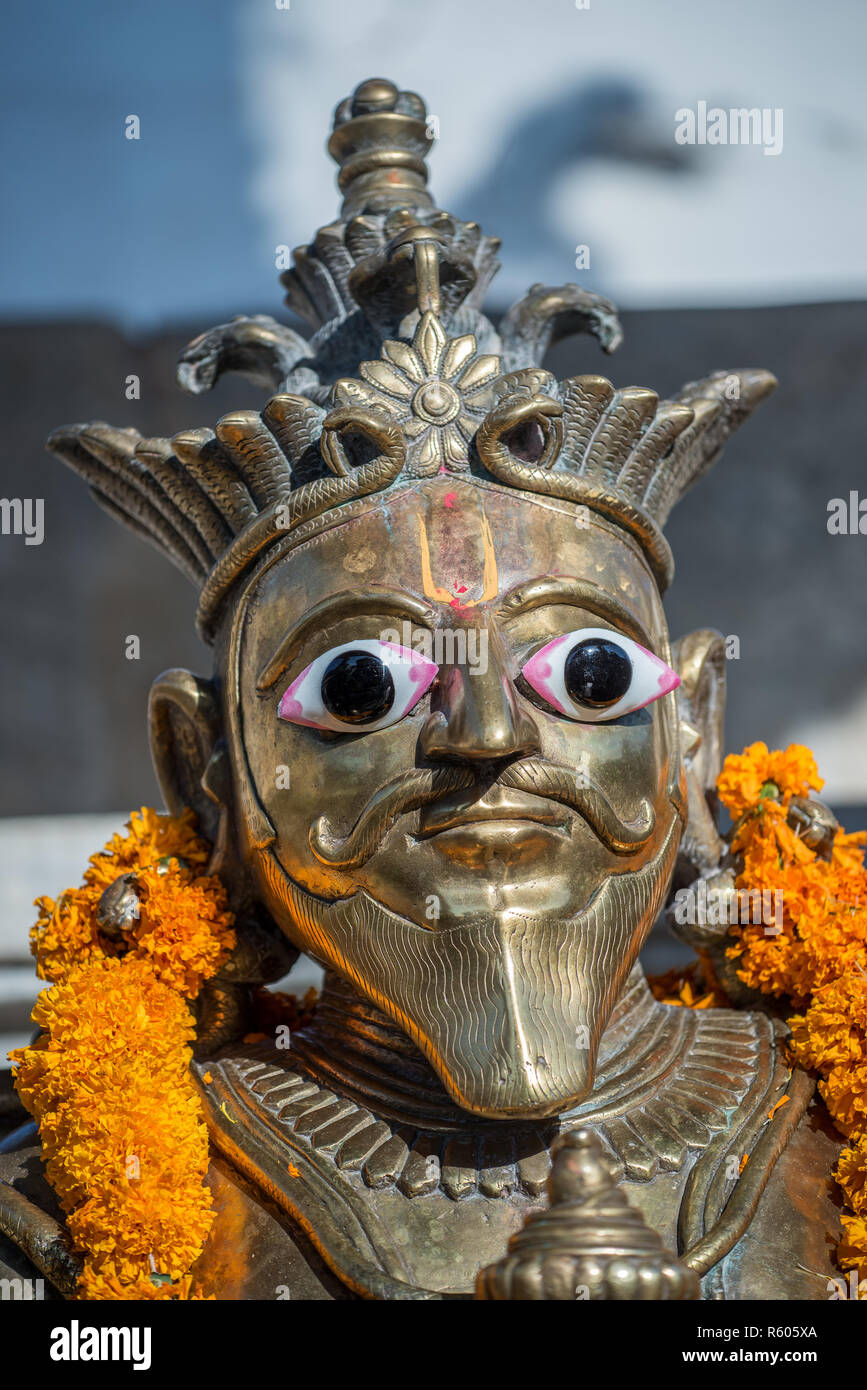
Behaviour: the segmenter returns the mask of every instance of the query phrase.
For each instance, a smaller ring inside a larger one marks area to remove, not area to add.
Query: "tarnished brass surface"
[[[717,1224],[698,1243],[687,1250],[684,1263],[702,1275],[712,1268],[731,1250],[743,1233],[755,1213],[776,1161],[786,1147],[794,1129],[800,1124],[814,1089],[814,1082],[803,1073],[794,1073],[788,1093],[789,1105],[777,1124],[763,1133],[752,1156],[753,1161],[740,1177],[736,1190],[728,1200]]]
[[[738,1244],[786,1203],[788,1139],[816,1182],[829,1154],[803,1127],[811,1083],[786,1069],[778,1027],[759,1012],[673,1010],[653,1002],[636,960],[671,888],[727,872],[712,790],[721,759],[724,668],[720,637],[704,630],[670,646],[661,595],[674,570],[663,529],[671,509],[775,383],[756,368],[713,373],[669,399],[588,373],[559,383],[541,364],[549,343],[569,332],[590,332],[610,352],[622,336],[614,305],[575,286],[535,286],[496,328],[481,310],[499,242],[436,208],[426,186],[427,118],[421,98],[374,78],[339,105],[329,149],[341,167],[342,214],[299,251],[284,278],[289,306],[310,325],[310,340],[262,315],[204,333],[181,355],[179,382],[196,393],[236,370],[272,393],[265,406],[162,441],[100,424],[56,430],[49,446],[87,480],[101,504],[163,550],[200,587],[199,630],[214,646],[213,681],[170,671],[155,684],[150,731],[166,804],[196,808],[238,916],[238,950],[200,1000],[197,1076],[221,1164],[215,1186],[226,1200],[202,1267],[218,1297],[266,1297],[251,1256],[250,1225],[270,1250],[312,1251],[301,1297],[560,1297],[571,1279],[595,1297],[697,1297],[761,1297],[761,1263],[738,1260]],[[298,692],[318,658],[386,643],[427,672],[424,693],[387,715],[311,716]],[[317,1017],[291,1044],[242,1044],[250,985],[277,977],[300,949],[330,972]],[[556,696],[556,653],[591,632],[649,684],[614,717],[615,698]],[[772,1287],[802,1296],[804,1244],[792,1228]],[[559,1138],[563,1179],[551,1180],[563,1210],[547,1212],[550,1151]],[[607,1238],[612,1261],[590,1267]]]

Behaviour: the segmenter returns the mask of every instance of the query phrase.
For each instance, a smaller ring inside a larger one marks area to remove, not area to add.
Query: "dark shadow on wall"
[[[693,149],[675,144],[670,122],[662,128],[662,111],[655,111],[649,94],[637,85],[616,76],[575,84],[528,111],[511,113],[505,101],[498,115],[505,128],[499,151],[482,182],[475,181],[450,201],[454,214],[471,218],[493,235],[508,236],[509,262],[525,266],[531,278],[545,277],[550,267],[572,267],[576,252],[549,215],[551,199],[564,176],[579,187],[581,175],[590,160],[630,164],[678,175],[699,173],[701,167]],[[592,271],[582,273],[582,285],[595,287],[606,278],[604,256],[594,248]],[[578,222],[576,240],[587,235]]]
[[[45,538],[42,546],[26,546],[22,536],[0,536],[0,615],[2,766],[0,815],[111,810],[151,803],[158,797],[147,750],[145,715],[148,687],[160,670],[180,664],[208,674],[211,657],[193,633],[196,592],[154,550],[123,531],[95,506],[83,484],[43,451],[44,437],[57,424],[99,418],[159,435],[212,423],[229,409],[261,405],[261,393],[232,377],[208,397],[188,398],[174,386],[174,358],[200,324],[135,343],[99,324],[0,326],[4,432],[0,496],[45,498]],[[714,368],[759,365],[771,368],[782,381],[779,391],[731,443],[721,464],[677,507],[668,529],[679,571],[667,602],[673,636],[707,625],[740,637],[740,660],[729,662],[728,748],[762,738],[773,744],[800,718],[841,715],[867,684],[866,536],[828,536],[828,498],[867,491],[863,454],[864,382],[867,377],[867,304],[840,304],[760,310],[650,312],[625,315],[626,344],[613,359],[603,359],[590,340],[575,340],[556,349],[548,363],[560,376],[599,370],[619,384],[651,385],[663,394]],[[130,373],[141,377],[141,401],[126,401],[123,387]],[[140,638],[140,659],[125,658],[127,637]]]

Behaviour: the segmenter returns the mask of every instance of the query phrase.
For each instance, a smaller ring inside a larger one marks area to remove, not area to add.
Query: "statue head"
[[[684,712],[661,599],[674,569],[662,529],[672,506],[717,457],[725,439],[775,384],[756,369],[713,374],[669,400],[589,374],[559,382],[540,365],[551,340],[570,331],[592,332],[610,352],[621,338],[613,305],[577,287],[533,288],[496,329],[480,309],[498,243],[432,206],[423,161],[430,139],[420,98],[379,80],[365,83],[337,109],[330,150],[341,165],[342,216],[297,253],[285,278],[290,306],[313,327],[309,340],[267,318],[236,320],[197,339],[181,357],[180,383],[204,391],[224,370],[240,370],[273,392],[261,413],[244,411],[165,441],[99,425],[57,430],[50,446],[90,481],[99,502],[165,551],[201,589],[198,626],[216,652],[213,682],[173,671],[156,681],[150,710],[154,757],[169,809],[194,805],[239,904],[261,904],[293,944],[347,980],[411,1036],[462,1108],[491,1117],[556,1115],[590,1092],[601,1033],[670,885],[688,809],[683,751],[693,754],[703,735],[693,716],[682,748]],[[693,693],[715,647],[710,633],[682,647]]]

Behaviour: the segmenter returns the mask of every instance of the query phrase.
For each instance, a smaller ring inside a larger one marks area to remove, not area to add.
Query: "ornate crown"
[[[180,355],[178,383],[195,394],[208,390],[224,372],[236,371],[273,393],[263,410],[229,413],[211,430],[186,431],[170,439],[144,439],[135,431],[97,423],[60,428],[47,445],[88,482],[99,505],[165,552],[201,589],[197,623],[204,638],[213,641],[228,595],[274,541],[292,545],[329,523],[332,512],[368,495],[441,472],[457,473],[588,506],[637,537],[662,589],[671,581],[674,563],[662,529],[674,504],[716,460],[727,437],[777,384],[770,373],[752,369],[715,373],[664,401],[647,388],[616,388],[602,376],[582,375],[560,383],[539,365],[551,342],[572,333],[590,333],[611,353],[623,338],[614,305],[576,286],[532,287],[495,328],[480,306],[496,269],[498,241],[436,208],[427,189],[425,155],[432,141],[422,99],[379,78],[364,83],[337,108],[329,150],[340,166],[342,215],[294,253],[292,268],[283,274],[289,307],[312,327],[309,339],[267,316],[235,319],[198,337]]]

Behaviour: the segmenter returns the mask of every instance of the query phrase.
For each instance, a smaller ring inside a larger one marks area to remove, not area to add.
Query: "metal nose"
[[[456,664],[441,668],[436,703],[423,728],[420,741],[421,750],[425,757],[436,760],[462,760],[478,762],[517,757],[540,751],[540,737],[538,727],[530,715],[521,708],[510,678],[505,654],[493,631],[489,630],[485,664],[474,668]]]

